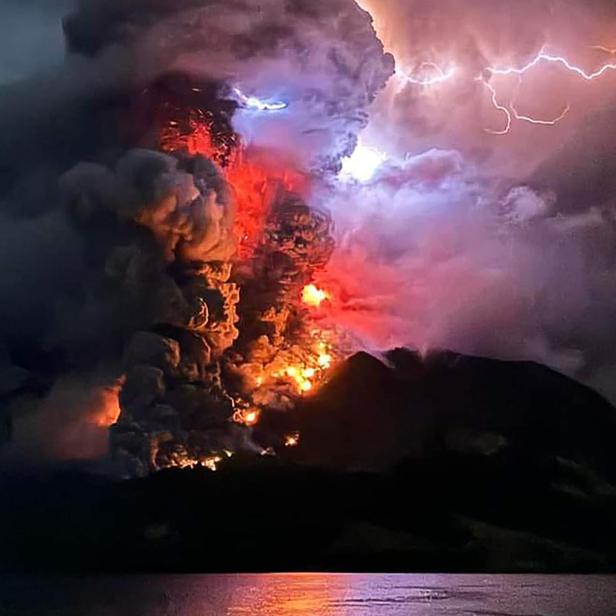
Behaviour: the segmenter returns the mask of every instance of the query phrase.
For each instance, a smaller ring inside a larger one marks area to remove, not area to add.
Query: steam
[[[329,201],[338,232],[338,249],[319,283],[332,291],[331,319],[352,330],[366,348],[408,344],[421,349],[439,347],[494,357],[540,361],[589,382],[611,397],[616,358],[610,351],[615,286],[613,184],[608,160],[613,150],[613,86],[616,74],[589,83],[548,65],[523,78],[520,103],[540,115],[549,115],[565,103],[572,105],[570,115],[555,127],[517,123],[505,137],[488,134],[485,128],[501,121],[477,77],[485,66],[522,66],[545,45],[569,56],[590,71],[607,58],[591,46],[611,41],[614,8],[606,3],[527,2],[443,3],[364,0],[361,4],[373,14],[379,36],[396,58],[398,72],[411,73],[426,62],[457,69],[454,77],[427,87],[395,76],[372,107],[370,124],[361,136],[363,146],[387,157],[386,161],[372,160],[376,168],[359,174],[359,182],[346,182]],[[517,84],[504,81],[498,85],[505,100]]]

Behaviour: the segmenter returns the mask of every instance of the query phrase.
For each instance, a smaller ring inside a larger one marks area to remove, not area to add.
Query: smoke
[[[13,415],[14,439],[20,454],[66,459],[101,456],[107,449],[106,428],[99,425],[102,372],[113,382],[124,376],[120,400],[122,413],[111,440],[135,473],[204,458],[210,463],[212,451],[258,450],[241,427],[229,422],[236,409],[221,380],[222,357],[230,371],[256,366],[278,351],[290,322],[299,331],[297,315],[282,304],[331,252],[328,216],[314,214],[298,197],[290,194],[291,176],[336,172],[343,156],[353,151],[357,133],[369,123],[366,109],[393,71],[393,59],[384,53],[367,16],[350,0],[338,0],[317,6],[303,0],[284,1],[144,0],[83,0],[64,21],[68,52],[65,64],[0,90],[0,200],[6,235],[1,283],[8,299],[3,309],[2,340],[7,346],[7,373],[17,366],[29,371],[28,382],[3,412]],[[236,139],[231,127],[241,133],[248,166],[230,171],[233,186],[213,161],[172,148],[172,157],[161,153],[161,130],[184,122],[194,111],[225,147]],[[253,297],[244,302],[244,338],[230,357],[224,356],[237,341],[240,292],[232,273],[239,244],[237,206],[265,202],[257,230],[265,234],[255,268],[237,269]],[[260,115],[238,101],[237,88],[246,96],[285,101],[285,112]],[[270,197],[261,196],[259,169],[280,184]],[[319,238],[307,247],[306,237]]]
[[[541,119],[557,118],[567,104],[572,109],[556,130],[516,121],[506,138],[488,133],[486,129],[500,131],[506,124],[506,117],[492,106],[489,91],[478,77],[488,78],[484,70],[489,67],[523,67],[544,47],[549,53],[562,56],[589,72],[614,58],[596,46],[613,47],[616,13],[613,4],[604,0],[581,2],[570,0],[553,0],[510,2],[503,0],[467,3],[457,0],[435,3],[422,0],[403,1],[399,0],[363,0],[362,4],[374,15],[378,32],[387,49],[395,55],[399,74],[422,76],[422,63],[434,63],[443,70],[455,68],[454,76],[435,87],[425,87],[397,77],[391,81],[387,92],[371,112],[370,142],[385,144],[390,152],[400,155],[421,153],[431,148],[455,149],[484,166],[485,170],[513,181],[527,176],[557,153],[564,143],[575,140],[593,124],[596,114],[614,105],[613,73],[589,83],[558,65],[544,65],[524,75],[521,84],[515,75],[488,79],[496,88],[500,103],[507,104],[514,97],[519,113]],[[613,142],[608,135],[598,136],[603,143]]]
[[[67,20],[68,39],[72,50],[98,56],[119,45],[128,50],[135,72],[141,76],[164,71],[180,71],[226,84],[228,89],[239,88],[244,94],[285,102],[290,112],[258,115],[249,110],[239,112],[234,124],[248,144],[288,154],[288,144],[293,143],[293,155],[299,165],[321,169],[338,166],[340,157],[353,150],[357,132],[367,124],[368,117],[364,109],[393,70],[393,58],[382,53],[382,46],[375,37],[367,16],[351,0],[337,0],[317,5],[306,0],[268,0],[257,3],[245,0],[230,2],[187,0],[176,2],[150,1],[127,4],[119,0],[81,2],[80,10]]]
[[[59,378],[46,396],[42,400],[32,396],[23,396],[14,400],[11,405],[12,423],[12,439],[9,448],[2,453],[5,458],[27,458],[36,462],[90,460],[106,455],[108,450],[109,428],[117,419],[120,413],[118,398],[121,384],[101,375],[92,376],[73,374],[67,374]]]
[[[257,449],[230,417],[254,415],[254,405],[286,407],[299,388],[312,386],[311,376],[332,362],[330,342],[313,337],[298,308],[302,285],[313,280],[330,295],[322,309],[323,322],[351,335],[357,347],[379,350],[404,343],[422,349],[441,347],[488,356],[539,360],[610,391],[615,365],[612,319],[616,283],[613,198],[613,71],[591,82],[555,65],[543,65],[519,78],[489,74],[488,67],[523,66],[544,46],[592,71],[612,56],[592,45],[611,46],[613,7],[601,2],[495,2],[363,0],[374,17],[379,42],[367,13],[351,0],[223,0],[82,0],[64,23],[69,54],[63,66],[0,89],[0,201],[2,209],[2,337],[7,370],[26,369],[40,391],[17,428],[22,442],[38,443],[49,416],[51,437],[79,458],[87,455],[62,439],[83,431],[83,447],[98,456],[106,447],[97,423],[102,374],[110,374],[102,389],[125,375],[120,401],[123,413],[113,435],[116,449],[146,468],[178,464],[229,449]],[[338,173],[360,138],[360,147],[374,148],[359,182]],[[508,120],[489,89],[503,106],[537,118],[556,118],[567,105],[570,112],[553,127],[513,118],[508,134],[498,134]],[[190,146],[183,133],[196,117],[207,134],[205,151]],[[226,380],[246,398],[241,408],[225,389]],[[300,363],[307,352],[315,350],[315,366]],[[167,130],[166,154],[160,153],[162,123]],[[432,85],[421,78],[449,74]],[[245,101],[269,102],[269,112]],[[241,141],[243,159],[231,156]],[[334,220],[336,249],[329,234]]]
[[[505,103],[519,87],[517,107],[540,118],[555,117],[564,104],[570,104],[571,112],[554,127],[514,121],[508,135],[494,135],[485,130],[502,128],[505,117],[492,107],[490,94],[478,78],[487,67],[524,66],[543,46],[590,71],[614,59],[593,45],[611,46],[615,18],[613,5],[603,2],[482,2],[470,4],[453,0],[443,3],[364,0],[361,4],[373,14],[379,37],[396,58],[398,73],[372,107],[370,124],[361,137],[363,145],[377,149],[386,160],[367,181],[344,184],[333,199],[326,192],[319,197],[330,204],[338,232],[338,249],[319,284],[333,290],[329,317],[336,323],[351,329],[365,348],[384,348],[406,344],[422,349],[439,347],[494,357],[537,360],[594,385],[614,399],[613,309],[616,277],[613,176],[614,72],[590,82],[558,66],[542,65],[519,78],[492,77],[491,82]],[[421,75],[422,63],[435,63],[443,71],[455,66],[453,77],[429,86],[410,82],[399,74]]]

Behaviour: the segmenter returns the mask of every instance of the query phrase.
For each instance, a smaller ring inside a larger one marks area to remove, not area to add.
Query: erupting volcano
[[[128,458],[137,474],[166,467],[204,466],[213,470],[236,451],[275,452],[275,448],[292,446],[298,435],[270,435],[266,447],[252,440],[248,429],[257,425],[265,412],[289,412],[298,398],[311,393],[325,378],[342,352],[341,338],[334,328],[322,325],[314,314],[328,294],[312,284],[315,273],[326,265],[334,248],[329,215],[306,204],[311,180],[307,171],[287,166],[278,154],[247,148],[238,134],[217,130],[212,114],[202,108],[174,109],[178,115],[160,127],[160,150],[169,156],[141,153],[134,173],[158,163],[167,173],[178,174],[160,195],[160,200],[133,220],[150,230],[156,238],[163,262],[174,265],[166,284],[172,284],[179,305],[170,307],[172,319],[156,316],[153,330],[136,332],[124,353],[126,380],[120,399],[123,413],[112,428],[114,456]],[[188,217],[204,218],[203,235],[193,242],[194,232],[184,233],[178,222],[188,211]],[[188,240],[189,250],[182,249],[183,240]],[[278,110],[259,108],[261,112]]]
[[[36,54],[14,63],[2,50],[21,44],[0,19],[0,24],[0,172],[0,488],[8,504],[0,508],[0,568],[96,571],[418,570],[616,570],[616,459],[612,453],[616,424],[616,173],[616,4],[611,0],[16,0],[3,3],[2,14],[55,11],[60,57],[27,71]],[[139,609],[179,612],[162,594]],[[208,599],[194,609],[225,613]],[[347,608],[327,595],[324,611]],[[350,610],[372,608],[352,598]],[[267,594],[257,611],[274,606]],[[250,576],[241,591],[254,593]]]
[[[614,284],[609,236],[614,213],[597,195],[579,212],[559,168],[568,161],[567,143],[588,126],[587,115],[606,106],[616,74],[609,28],[579,9],[581,32],[571,32],[571,7],[556,11],[545,1],[526,13],[501,2],[493,11],[485,2],[461,11],[461,3],[448,0],[442,11],[423,1],[195,0],[82,0],[64,22],[68,55],[45,113],[32,113],[32,129],[10,140],[0,178],[7,177],[7,198],[18,212],[47,217],[43,204],[49,194],[55,205],[46,222],[65,241],[70,279],[40,274],[20,286],[53,296],[53,309],[45,313],[32,301],[27,320],[37,323],[38,346],[21,333],[6,332],[7,349],[36,375],[42,397],[69,382],[94,391],[92,407],[68,424],[110,428],[111,454],[128,476],[170,467],[203,466],[214,470],[236,453],[275,454],[302,445],[302,431],[287,418],[321,388],[352,354],[366,350],[378,356],[396,346],[409,346],[423,353],[439,348],[499,358],[537,360],[608,390],[608,376],[616,360],[596,342],[609,320],[609,302],[593,306],[592,322],[585,321],[592,298],[611,298]],[[587,149],[609,147],[596,135],[588,138]],[[577,286],[571,287],[568,272],[579,273]],[[510,34],[530,24],[521,40]],[[30,420],[16,430],[29,435]],[[602,255],[587,248],[590,237]],[[48,250],[40,240],[43,264]]]
[[[298,400],[315,393],[339,361],[355,349],[351,336],[329,318],[331,294],[314,282],[327,266],[335,247],[331,214],[317,194],[337,179],[342,159],[353,152],[359,130],[367,125],[367,108],[393,73],[393,63],[374,34],[369,16],[351,1],[339,0],[317,10],[304,2],[233,3],[186,0],[126,6],[123,2],[84,2],[64,23],[71,56],[105,64],[114,53],[112,74],[123,60],[132,62],[132,73],[113,85],[114,95],[87,95],[110,130],[84,161],[63,173],[60,183],[64,208],[85,243],[89,273],[81,295],[68,300],[64,330],[57,340],[76,371],[103,373],[102,380],[114,378],[117,413],[93,411],[91,421],[110,428],[111,454],[126,475],[141,476],[162,468],[202,466],[214,470],[236,453],[271,454],[296,445],[302,436],[295,430],[269,428],[255,432],[266,415],[291,413]],[[80,330],[76,340],[68,341],[70,329]],[[336,16],[324,30],[325,17]]]

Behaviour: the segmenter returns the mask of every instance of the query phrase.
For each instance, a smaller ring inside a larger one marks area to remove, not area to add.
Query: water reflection
[[[319,574],[295,574],[280,576],[249,576],[243,580],[248,584],[236,588],[232,598],[234,603],[228,606],[226,613],[230,616],[259,614],[263,616],[299,616],[327,614],[332,613],[332,606],[344,600],[345,591],[344,576]]]
[[[42,579],[11,577],[0,578],[0,614],[14,616],[396,616],[613,616],[616,612],[616,577],[582,576],[492,576],[430,575],[356,575],[315,573],[308,574],[181,576],[151,576],[73,579]]]

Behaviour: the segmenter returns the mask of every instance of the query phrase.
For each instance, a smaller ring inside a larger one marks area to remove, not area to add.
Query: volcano
[[[77,0],[63,22],[66,58],[45,72],[0,84],[0,262],[0,459],[10,508],[0,509],[1,564],[7,568],[114,570],[319,568],[611,570],[615,567],[614,373],[615,220],[611,186],[613,82],[616,71],[607,25],[615,11],[558,0],[517,9],[504,2],[468,6],[449,0],[445,11],[421,1],[287,0]]]

